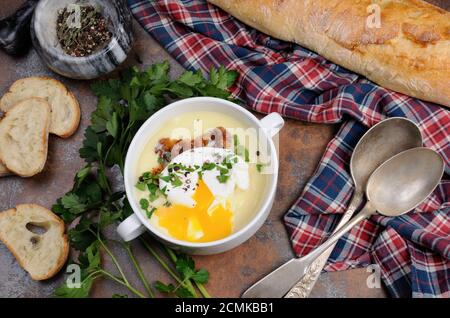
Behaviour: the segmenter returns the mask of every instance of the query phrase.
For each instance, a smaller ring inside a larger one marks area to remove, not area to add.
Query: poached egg
[[[245,191],[249,188],[249,165],[239,156],[235,155],[233,151],[228,149],[208,147],[199,147],[184,152],[175,157],[171,161],[160,174],[159,185],[160,189],[166,196],[168,204],[158,207],[155,212],[159,225],[166,230],[173,237],[180,240],[195,242],[207,242],[221,239],[231,234],[233,230],[233,220],[234,212],[232,208],[232,200],[233,194],[237,189]]]

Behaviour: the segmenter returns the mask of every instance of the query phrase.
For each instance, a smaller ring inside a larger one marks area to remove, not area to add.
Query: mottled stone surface
[[[195,257],[197,264],[206,268],[212,273],[207,290],[215,297],[237,297],[254,282],[293,256],[290,245],[282,220],[283,214],[295,201],[308,179],[312,174],[327,144],[334,134],[336,126],[311,124],[288,120],[280,136],[280,175],[276,201],[268,219],[255,236],[239,247],[222,255]],[[50,208],[54,201],[71,188],[73,175],[84,163],[78,156],[78,150],[81,145],[84,131],[89,121],[89,114],[95,109],[96,99],[89,91],[89,82],[64,79],[50,72],[40,61],[33,49],[28,55],[22,58],[14,59],[0,52],[0,94],[4,93],[12,82],[20,78],[33,75],[48,75],[62,80],[74,93],[79,100],[82,110],[82,120],[80,128],[75,135],[65,141],[51,135],[48,160],[44,172],[39,175],[29,179],[10,177],[0,179],[0,211],[14,206],[19,203],[37,203]],[[46,282],[33,282],[19,266],[4,245],[0,244],[0,297],[42,297],[51,296],[53,289],[64,279],[62,274]],[[366,280],[369,274],[364,268],[342,272],[322,274],[312,294],[313,297],[382,297],[386,295],[383,289],[367,289]],[[142,66],[168,59],[172,66],[172,75],[178,75],[183,69],[135,22],[136,43],[125,65],[133,65],[142,62]],[[140,243],[134,242],[133,248],[148,280],[153,281],[158,280],[169,281],[168,276],[148,253],[142,247]],[[109,281],[100,281],[94,286],[93,297],[109,297],[115,293],[128,293],[124,289]],[[126,255],[120,248],[114,247],[120,261],[135,287],[142,288]],[[0,17],[4,17],[18,7],[21,1],[3,0],[0,9]],[[108,258],[104,257],[107,267],[111,268]],[[448,1],[442,0],[441,6]]]

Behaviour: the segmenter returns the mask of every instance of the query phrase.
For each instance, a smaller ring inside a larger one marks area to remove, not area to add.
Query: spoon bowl
[[[350,162],[350,170],[354,184],[356,189],[362,192],[366,187],[370,176],[382,163],[394,156],[406,150],[422,146],[422,138],[420,130],[415,123],[408,119],[400,117],[393,117],[382,121],[371,128],[365,133],[356,146],[353,152]]]
[[[375,210],[379,213],[386,216],[398,216],[407,212],[415,208],[431,194],[438,184],[444,172],[444,163],[441,157],[435,151],[425,148],[415,148],[403,152],[391,158],[384,163],[373,173],[368,182],[366,192],[368,200]]]

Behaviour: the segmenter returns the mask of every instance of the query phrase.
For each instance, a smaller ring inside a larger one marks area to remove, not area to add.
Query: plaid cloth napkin
[[[305,48],[271,38],[245,25],[221,10],[201,0],[163,0],[157,1],[127,0],[134,14],[144,28],[175,58],[187,69],[208,71],[210,67],[223,65],[240,73],[239,81],[232,92],[250,109],[263,113],[278,112],[284,116],[304,121],[323,123],[341,123],[339,132],[329,144],[316,171],[297,201],[284,218],[295,252],[299,257],[306,254],[325,240],[336,225],[351,199],[353,186],[349,172],[349,160],[354,146],[368,128],[387,117],[400,116],[409,118],[418,124],[424,137],[425,146],[438,151],[446,163],[446,173],[450,175],[450,112],[442,107],[415,99],[380,87],[371,82],[332,63]],[[416,210],[403,216],[395,218],[375,216],[357,226],[339,241],[330,258],[325,270],[334,271],[376,264],[380,265],[382,279],[393,297],[450,297],[450,181],[443,181],[436,191]]]

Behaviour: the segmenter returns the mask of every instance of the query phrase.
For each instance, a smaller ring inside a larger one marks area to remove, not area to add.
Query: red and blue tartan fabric
[[[213,66],[223,65],[227,68],[237,70],[240,75],[233,93],[250,109],[263,113],[278,112],[284,116],[304,121],[323,123],[341,123],[339,132],[329,144],[317,169],[297,201],[284,218],[295,253],[299,256],[304,255],[317,246],[331,233],[349,203],[353,188],[348,165],[352,150],[359,139],[369,127],[385,118],[397,116],[406,117],[418,124],[424,137],[425,146],[438,151],[446,162],[446,174],[450,175],[450,112],[442,107],[415,99],[383,88],[328,61],[303,47],[271,38],[245,25],[221,10],[201,0],[163,0],[157,1],[127,0],[133,13],[142,26],[177,60],[187,69],[207,71]],[[377,216],[361,223],[339,241],[330,258],[325,270],[334,271],[376,264],[380,265],[383,281],[393,297],[450,297],[450,181],[443,180],[435,192],[414,211],[397,218]]]

